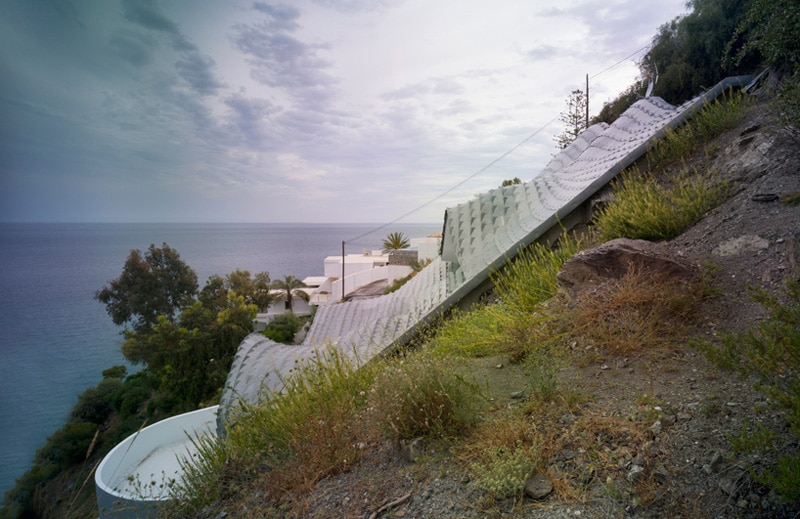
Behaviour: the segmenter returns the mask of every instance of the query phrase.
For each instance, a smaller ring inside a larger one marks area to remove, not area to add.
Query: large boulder
[[[565,262],[557,276],[558,284],[573,298],[584,290],[598,285],[610,280],[620,279],[632,269],[660,279],[670,279],[678,282],[690,279],[698,269],[696,265],[682,258],[676,257],[664,248],[650,241],[618,238],[595,247],[581,251]]]

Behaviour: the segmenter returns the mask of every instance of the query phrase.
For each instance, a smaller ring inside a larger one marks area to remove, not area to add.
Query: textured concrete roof
[[[580,206],[622,170],[644,154],[651,143],[682,122],[693,112],[731,86],[739,86],[748,78],[729,78],[705,94],[677,107],[653,97],[638,101],[610,126],[604,123],[589,127],[567,148],[554,157],[536,177],[526,183],[493,189],[467,202],[446,210],[441,255],[396,292],[379,298],[320,306],[303,345],[291,346],[277,344],[258,334],[249,335],[239,347],[221,400],[220,421],[224,420],[229,409],[240,398],[252,403],[257,400],[263,386],[278,392],[282,387],[282,379],[299,359],[307,358],[317,349],[331,343],[363,362],[403,342],[420,326],[455,304],[488,279],[489,273],[498,269],[522,247],[530,244],[558,224],[559,220]]]

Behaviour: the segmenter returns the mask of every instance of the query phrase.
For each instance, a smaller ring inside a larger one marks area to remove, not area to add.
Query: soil
[[[750,428],[759,423],[779,432],[778,451],[797,451],[797,438],[790,436],[783,412],[769,405],[765,396],[754,389],[754,381],[713,367],[695,350],[684,344],[661,350],[616,356],[607,354],[586,355],[584,362],[560,370],[560,383],[590,397],[578,412],[562,417],[564,429],[576,433],[550,461],[547,477],[580,482],[581,493],[568,495],[557,490],[542,499],[493,500],[477,487],[447,445],[423,445],[416,461],[410,461],[397,446],[386,444],[369,449],[361,463],[349,471],[319,482],[311,491],[289,504],[298,517],[509,518],[663,517],[710,518],[800,517],[800,503],[785,503],[751,475],[774,462],[774,454],[747,454],[734,451],[730,438],[739,434],[746,422]],[[764,103],[757,104],[738,127],[711,142],[689,165],[713,168],[732,188],[731,196],[676,239],[661,244],[675,254],[702,265],[716,264],[715,288],[719,293],[709,302],[694,336],[712,341],[725,331],[749,329],[768,315],[752,298],[749,287],[756,286],[778,294],[788,279],[800,276],[800,204],[782,202],[800,193],[800,142],[790,130],[778,126]],[[517,397],[529,387],[523,368],[499,357],[472,360],[469,369],[490,386],[498,407],[524,405]],[[580,423],[588,419],[630,424],[632,433],[609,438],[593,431],[591,437],[580,437]],[[593,465],[590,449],[609,462],[603,467]]]

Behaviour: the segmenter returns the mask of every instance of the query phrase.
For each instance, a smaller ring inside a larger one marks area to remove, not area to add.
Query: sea
[[[273,280],[289,275],[299,278],[323,274],[324,257],[341,255],[343,240],[347,254],[379,249],[383,238],[391,232],[401,232],[412,239],[443,230],[441,224],[394,224],[387,226],[363,224],[84,224],[0,223],[0,492],[5,493],[31,465],[36,450],[44,445],[48,436],[63,425],[78,395],[101,380],[103,370],[116,365],[127,365],[130,372],[137,368],[127,363],[121,353],[121,329],[114,324],[94,294],[111,280],[119,277],[126,259],[133,248],[145,252],[151,243],[160,246],[165,243],[178,252],[182,260],[196,271],[201,289],[211,274],[225,275],[237,269],[249,270],[252,274],[267,271]]]

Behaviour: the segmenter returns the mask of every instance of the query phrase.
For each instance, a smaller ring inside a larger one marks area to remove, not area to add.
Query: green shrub
[[[469,358],[490,356],[501,353],[503,343],[508,338],[507,325],[511,317],[506,306],[501,304],[491,304],[478,306],[468,311],[455,310],[441,325],[434,336],[429,340],[428,345],[434,354],[438,356],[452,355]]]
[[[776,297],[760,290],[754,291],[754,298],[770,311],[770,317],[759,322],[758,326],[744,333],[733,332],[723,336],[719,348],[707,342],[696,343],[697,347],[715,364],[726,369],[738,371],[744,375],[756,377],[756,388],[768,396],[772,402],[786,410],[786,418],[791,431],[796,437],[800,437],[800,280],[790,281],[783,293]],[[800,455],[796,452],[780,458],[778,465],[761,477],[762,481],[771,486],[785,498],[791,500],[800,499]],[[745,430],[744,437],[738,440],[739,444],[748,445],[765,436],[763,430],[747,435]]]
[[[519,252],[516,258],[500,271],[491,276],[497,293],[505,304],[514,312],[525,314],[534,311],[540,303],[554,296],[558,290],[556,275],[566,261],[582,248],[583,244],[574,235],[564,235],[553,248],[539,243],[535,243]]]
[[[354,433],[356,413],[363,408],[374,377],[374,367],[370,365],[358,370],[358,362],[332,347],[297,365],[284,382],[286,388],[280,393],[268,392],[262,404],[245,407],[232,417],[227,433],[228,446],[238,453],[248,453],[243,456],[260,460],[267,466],[276,466],[297,453],[316,454],[320,463],[325,460],[336,459],[338,449],[350,449]],[[353,462],[356,457],[351,457],[348,462]]]
[[[286,313],[275,316],[267,325],[261,333],[273,341],[285,344],[293,344],[295,336],[302,325],[301,320],[292,312],[286,312]]]
[[[521,496],[527,479],[532,475],[535,469],[537,456],[533,448],[524,446],[519,440],[512,449],[506,446],[492,447],[486,452],[486,461],[472,464],[471,471],[475,477],[477,486],[481,488],[500,499]]]
[[[647,152],[647,161],[649,169],[653,171],[660,169],[670,164],[686,159],[713,138],[731,129],[741,122],[747,109],[751,104],[750,98],[742,93],[735,93],[730,90],[719,99],[707,104],[697,113],[683,125],[670,131]]]
[[[667,239],[677,236],[709,210],[719,204],[728,190],[727,184],[716,181],[713,175],[705,176],[696,171],[691,172],[685,171],[674,179],[671,186],[660,185],[651,175],[644,175],[635,169],[625,171],[611,183],[615,198],[611,203],[599,211],[593,220],[594,225],[602,241],[623,237],[633,239],[645,239],[652,240]]]
[[[370,406],[376,413],[376,420],[388,437],[395,439],[411,439],[420,437],[445,438],[454,436],[475,419],[476,387],[466,381],[451,364],[451,360],[447,358],[438,358],[427,352],[420,351],[403,358],[393,359],[379,374],[370,395]]]

